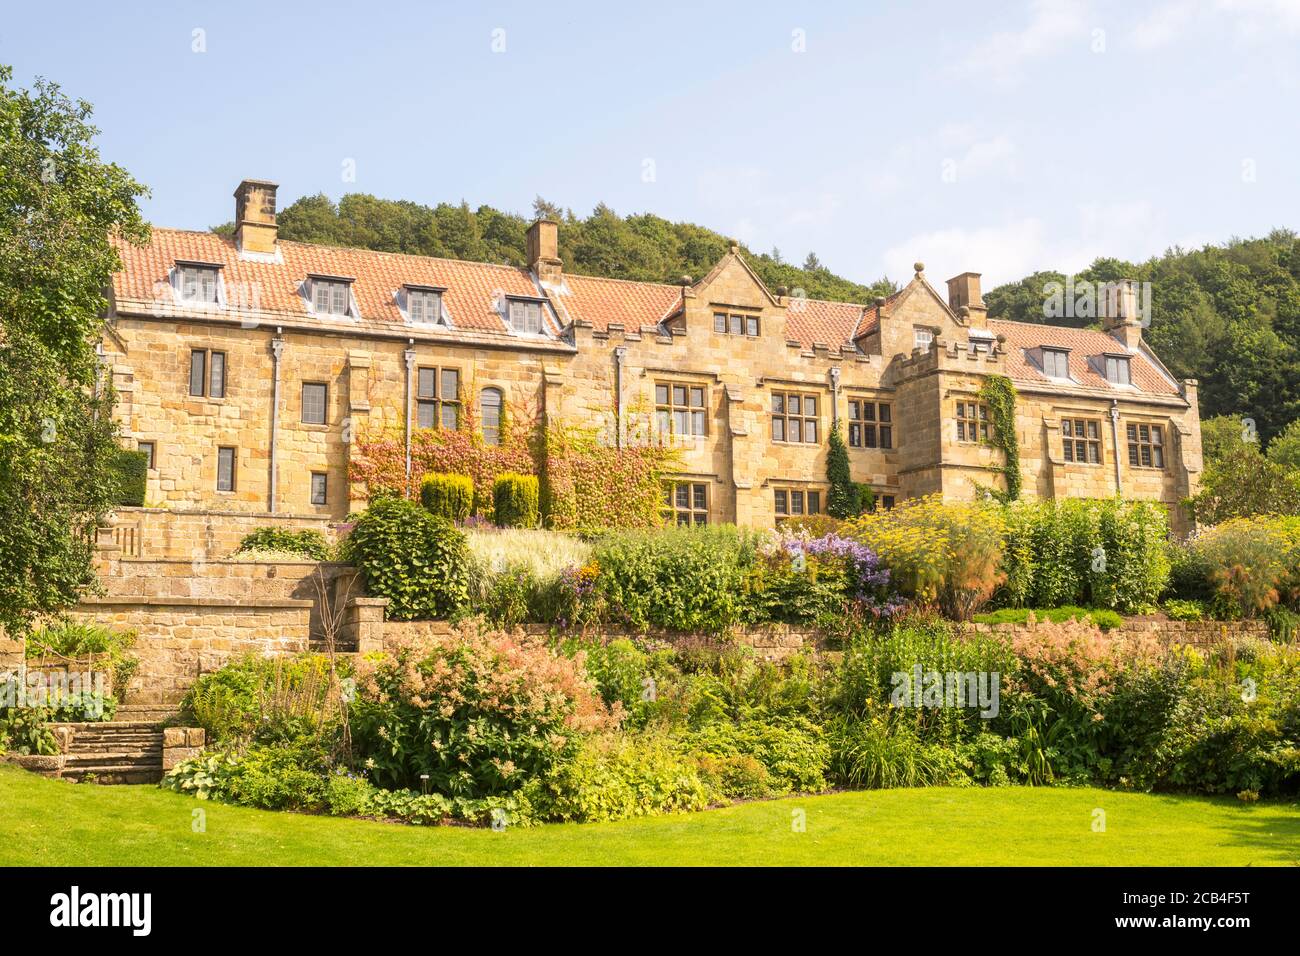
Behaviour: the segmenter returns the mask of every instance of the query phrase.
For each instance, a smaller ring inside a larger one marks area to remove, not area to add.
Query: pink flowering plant
[[[582,654],[565,658],[539,637],[485,629],[467,622],[444,634],[432,633],[402,642],[391,654],[363,659],[357,668],[357,695],[352,707],[351,729],[357,755],[377,786],[431,791],[453,797],[476,798],[508,794],[572,754],[584,736],[618,726],[622,709],[607,707],[586,673]]]

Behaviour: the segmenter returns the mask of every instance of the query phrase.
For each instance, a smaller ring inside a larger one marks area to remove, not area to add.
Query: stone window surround
[[[137,451],[144,451],[148,454],[147,467],[147,471],[156,471],[156,442],[153,440],[137,440]]]
[[[442,365],[431,366],[421,365],[416,368],[415,386],[413,398],[415,402],[415,428],[457,429],[460,427],[460,388],[464,380],[460,366]],[[444,376],[450,372],[456,375],[457,388],[455,397],[449,398],[443,395],[445,384]],[[428,392],[422,388],[425,372],[433,372],[434,391]],[[432,425],[421,424],[421,409],[432,408]],[[448,425],[445,421],[446,410],[450,408],[454,410],[456,420],[454,425]]]
[[[310,473],[310,479],[309,500],[311,505],[316,506],[324,506],[328,504],[328,472],[314,471]],[[317,479],[320,479],[320,494],[318,500],[317,493]]]
[[[824,486],[807,483],[785,482],[775,481],[768,484],[771,488],[775,522],[779,524],[783,521],[815,514],[823,514],[828,491]],[[800,510],[795,510],[795,501],[798,501]]]
[[[893,418],[893,402],[867,396],[849,396],[847,400],[848,413],[847,418],[848,423],[846,440],[849,447],[861,450],[894,450],[893,434],[895,425]],[[873,418],[855,417],[855,406],[860,417],[868,406],[872,409]],[[871,444],[865,443],[868,426],[872,429],[874,437]],[[854,441],[856,427],[857,442]],[[882,416],[882,409],[887,411]]]
[[[768,404],[768,413],[771,423],[769,432],[770,440],[776,444],[799,446],[819,446],[821,442],[820,411],[823,396],[817,392],[796,388],[783,387],[771,389],[771,398]],[[800,440],[789,439],[791,421],[800,421]],[[816,411],[811,415],[806,413],[806,401],[809,397],[814,400]],[[800,410],[797,414],[790,411],[790,398],[799,399]],[[811,440],[806,439],[809,424],[813,426],[815,438]],[[776,422],[781,422],[781,438],[775,438]],[[780,413],[776,409],[778,396],[782,407]]]
[[[237,472],[238,468],[238,447],[234,446],[218,445],[217,450],[216,489],[217,494],[234,494],[238,488]],[[222,456],[229,451],[230,464],[229,487],[222,488]]]
[[[693,479],[680,479],[670,478],[665,481],[665,514],[676,525],[696,525],[709,524],[710,482]],[[686,499],[685,503],[681,502],[684,493]]]
[[[1103,417],[1099,417],[1096,409],[1087,411],[1065,411],[1058,414],[1059,428],[1062,444],[1062,457],[1065,464],[1087,467],[1104,467],[1106,463],[1105,452],[1106,432],[1107,420]],[[1075,445],[1075,452],[1080,441],[1087,446],[1096,445],[1097,461],[1079,460],[1077,454],[1072,457],[1066,457],[1069,452],[1068,446]],[[1096,437],[1078,437],[1077,426],[1085,426],[1090,423],[1097,426]],[[1067,429],[1073,433],[1067,435]]]
[[[716,305],[713,308],[713,330],[715,334],[724,334],[752,338],[760,337],[762,328],[761,315],[748,307]]]
[[[320,381],[302,381],[300,391],[300,424],[312,426],[324,426],[329,424],[329,383]],[[323,390],[321,402],[321,421],[310,420],[307,417],[308,406],[307,397],[307,389],[317,387]]]
[[[479,391],[479,426],[485,444],[495,447],[501,444],[500,426],[505,407],[505,401],[504,390],[498,386],[486,386]],[[487,412],[488,404],[484,401],[490,392],[495,398],[495,411],[497,419],[493,425],[489,426],[487,420]]]
[[[710,407],[710,389],[705,383],[668,379],[657,379],[653,381],[656,428],[663,434],[669,434],[676,438],[690,440],[707,437],[709,433],[708,411]],[[679,435],[675,426],[677,414],[685,415],[687,419],[687,431]],[[676,403],[674,389],[684,389],[684,404]],[[661,415],[666,415],[670,426],[666,431],[660,426]],[[693,392],[701,392],[701,402],[697,406],[693,401]],[[658,392],[661,387],[667,391],[665,401],[660,402]],[[695,421],[703,422],[700,431],[695,430]]]
[[[961,444],[979,444],[990,439],[990,423],[988,405],[975,399],[959,398],[955,402],[954,416],[956,441]],[[966,409],[967,405],[976,411],[974,415],[968,415]]]
[[[1126,447],[1125,463],[1128,468],[1149,472],[1164,472],[1167,467],[1169,446],[1166,440],[1168,432],[1165,422],[1126,418],[1123,423],[1124,427],[1122,442]],[[1159,455],[1161,464],[1141,464],[1141,451],[1146,448],[1152,461]],[[1148,441],[1141,440],[1141,431],[1144,427],[1148,429]],[[1129,428],[1134,430],[1138,440],[1129,439]],[[1137,456],[1138,463],[1133,462],[1134,452]]]
[[[211,402],[222,401],[227,397],[228,369],[228,353],[223,349],[215,349],[204,347],[190,347],[190,356],[189,374],[187,384],[187,397]],[[194,383],[194,357],[197,353],[203,355],[202,392],[197,394],[193,391]],[[212,386],[213,380],[213,355],[220,355],[220,394],[214,395]]]

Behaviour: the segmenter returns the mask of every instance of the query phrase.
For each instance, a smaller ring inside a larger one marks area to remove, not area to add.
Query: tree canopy
[[[286,207],[279,215],[280,237],[290,240],[448,258],[519,265],[525,264],[525,233],[531,219],[484,205],[472,208],[465,201],[430,206],[354,193],[343,195],[336,204],[325,195],[305,196]],[[690,223],[675,223],[649,213],[621,215],[602,202],[584,219],[539,196],[533,202],[532,217],[552,219],[559,224],[560,255],[568,272],[621,279],[676,283],[685,275],[697,280],[706,275],[726,252],[733,241],[718,232]],[[742,251],[757,274],[774,291],[781,286],[811,298],[864,303],[897,290],[887,277],[866,286],[833,274],[810,252],[802,268],[785,261],[779,252],[756,253],[742,246]],[[227,223],[215,230],[228,233],[233,227]]]
[[[1192,251],[1176,248],[1140,264],[1101,258],[1071,277],[1076,286],[1083,281],[1106,282],[1129,278],[1150,283],[1151,323],[1143,335],[1175,377],[1199,379],[1202,418],[1221,416],[1254,420],[1261,442],[1267,442],[1300,416],[1300,241],[1294,231],[1279,229],[1262,238],[1238,239]],[[1047,318],[1045,307],[1047,283],[1067,283],[1066,274],[1045,270],[993,289],[985,297],[990,317],[1085,327],[1097,323],[1094,316]]]
[[[10,89],[11,69],[0,66],[0,308],[0,515],[0,625],[12,634],[23,634],[35,617],[69,607],[93,581],[94,528],[118,496],[116,429],[111,416],[111,389],[95,351],[107,302],[102,294],[121,264],[109,238],[111,234],[143,242],[149,233],[135,202],[144,191],[121,167],[101,161],[93,140],[98,131],[89,124],[90,105],[67,98],[56,85],[39,80],[31,91]]]

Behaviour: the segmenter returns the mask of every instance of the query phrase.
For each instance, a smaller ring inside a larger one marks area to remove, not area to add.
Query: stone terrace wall
[[[721,647],[738,645],[752,648],[759,659],[773,661],[782,660],[803,649],[821,649],[825,643],[822,636],[812,631],[801,630],[782,625],[770,625],[737,632],[729,637],[725,637],[669,632],[653,632],[646,634],[630,631],[603,630],[586,634],[589,639],[605,642],[625,638],[660,640],[678,646],[698,646]],[[368,645],[362,641],[359,651],[393,651],[398,642],[428,636],[445,636],[453,627],[445,621],[388,622],[383,623],[378,642]],[[551,631],[546,625],[526,625],[523,630],[534,635],[547,635]],[[382,606],[381,602],[371,599],[372,603]]]
[[[244,536],[260,527],[272,527],[295,531],[309,529],[319,530],[332,542],[336,537],[334,525],[326,516],[200,510],[190,511],[172,511],[164,509],[122,507],[113,514],[111,539],[124,556],[140,558],[200,560],[207,561],[227,558],[238,546]]]
[[[1209,647],[1244,638],[1269,640],[1270,632],[1266,622],[1258,620],[1223,622],[1219,621],[1188,622],[1142,619],[1131,619],[1124,622],[1114,633],[1149,633],[1168,644],[1183,644],[1198,647]],[[1004,623],[1000,624],[982,624],[974,623],[965,625],[966,629],[983,633],[1027,634],[1035,630],[1037,625]]]
[[[303,653],[309,649],[309,625],[312,601],[288,599],[263,599],[235,605],[225,598],[102,597],[89,599],[71,613],[72,618],[138,632],[133,652],[140,664],[125,693],[128,704],[177,704],[200,673],[219,669],[229,658],[246,653],[268,656]]]
[[[219,668],[231,657],[247,653],[269,655],[301,653],[310,649],[312,638],[323,635],[314,576],[318,568],[334,600],[361,592],[353,569],[347,565],[307,561],[269,562],[158,560],[123,557],[105,551],[100,575],[105,594],[84,599],[72,617],[138,633],[133,653],[141,663],[125,692],[128,704],[176,704],[198,674]]]

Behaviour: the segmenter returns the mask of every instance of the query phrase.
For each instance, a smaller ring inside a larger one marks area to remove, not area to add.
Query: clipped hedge
[[[539,524],[539,482],[536,476],[507,473],[497,477],[493,486],[494,522],[501,527],[534,528]]]
[[[474,487],[472,479],[468,476],[459,474],[434,473],[426,476],[421,484],[421,501],[425,509],[433,515],[454,522],[464,521],[471,514],[474,498]]]
[[[436,517],[412,502],[397,498],[381,498],[359,517],[354,528],[342,545],[342,556],[362,572],[369,595],[389,598],[387,617],[393,620],[439,619],[449,617],[464,606],[468,596],[470,557],[465,535],[446,519]]]
[[[144,505],[146,495],[147,481],[148,456],[146,452],[136,450],[122,449],[115,456],[112,466],[116,476],[118,491],[116,501],[116,505],[140,507]]]

